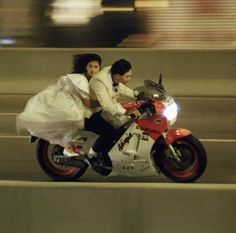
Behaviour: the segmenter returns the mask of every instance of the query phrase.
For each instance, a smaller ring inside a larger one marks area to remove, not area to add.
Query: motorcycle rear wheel
[[[87,168],[87,165],[81,168],[69,166],[65,166],[57,164],[55,160],[55,156],[59,155],[63,155],[63,150],[64,148],[58,145],[52,144],[51,145],[48,141],[41,139],[39,139],[37,146],[37,159],[39,164],[42,169],[47,175],[55,180],[60,181],[71,181],[76,180],[83,175]]]
[[[188,135],[187,137],[177,139],[172,145],[174,149],[180,153],[180,161],[178,161],[169,154],[167,147],[163,144],[157,144],[155,149],[154,158],[155,161],[158,166],[163,174],[172,180],[176,182],[183,183],[192,182],[198,179],[204,172],[206,168],[207,162],[207,158],[205,150],[201,143],[197,138],[192,135]]]

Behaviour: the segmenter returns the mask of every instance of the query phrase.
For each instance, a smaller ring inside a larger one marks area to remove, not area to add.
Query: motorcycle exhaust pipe
[[[67,166],[72,166],[81,168],[85,166],[87,166],[84,161],[74,158],[73,158],[59,157],[61,158],[57,158],[56,161],[57,164]]]

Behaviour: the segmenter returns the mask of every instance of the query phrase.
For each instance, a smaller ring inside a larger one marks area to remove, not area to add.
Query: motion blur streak
[[[135,8],[127,7],[118,8],[112,7],[106,7],[102,8],[102,11],[105,12],[131,12],[135,10]]]
[[[90,19],[100,14],[101,14],[101,1],[99,0],[79,0],[81,1],[69,0],[66,1],[62,0],[56,0],[51,4],[52,8],[52,11],[50,16],[52,20],[55,25],[71,25],[76,24],[76,25],[89,23]]]
[[[141,9],[137,11],[144,20],[146,27],[145,33],[139,33],[130,35],[119,44],[120,47],[133,47],[134,44],[137,47],[177,48],[236,48],[236,1],[232,0],[169,0],[169,4],[168,7],[162,8],[152,8],[147,10]]]
[[[0,46],[9,47],[118,47],[138,47],[168,49],[236,49],[236,0],[230,0],[118,0],[46,0],[42,1],[26,0],[0,0]],[[11,44],[9,41],[15,41]]]
[[[145,8],[160,7],[168,7],[169,5],[169,0],[158,0],[160,1],[156,0],[157,1],[153,0],[136,0],[135,3],[135,7],[140,8]]]

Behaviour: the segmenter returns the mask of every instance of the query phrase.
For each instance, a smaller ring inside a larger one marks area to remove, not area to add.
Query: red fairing
[[[168,125],[167,124],[167,120],[164,116],[160,115],[155,115],[146,119],[140,119],[136,121],[137,124],[140,128],[141,129],[148,133],[153,140],[156,141],[164,131],[166,131]]]
[[[122,106],[124,108],[127,110],[130,110],[135,109],[139,107],[140,107],[141,103],[139,102],[129,102],[127,103],[123,103]]]
[[[165,108],[165,107],[161,101],[155,101],[157,102],[153,102],[156,112],[156,114],[152,116],[145,119],[140,119],[136,120],[137,125],[141,128],[140,129],[144,131],[149,134],[151,138],[155,141],[159,138],[162,133],[166,131],[168,127],[168,123],[166,117],[162,115]],[[122,105],[125,109],[130,110],[140,107],[140,105],[143,103],[137,102],[131,102]]]
[[[191,134],[191,131],[187,130],[188,129],[178,128],[171,128],[173,129],[169,129],[166,135],[166,140],[167,140],[169,144],[171,144],[176,140],[180,138],[186,137],[187,136]]]

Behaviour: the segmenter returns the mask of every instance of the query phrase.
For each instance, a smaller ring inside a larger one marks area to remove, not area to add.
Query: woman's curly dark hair
[[[97,61],[101,67],[102,61],[102,60],[100,56],[96,54],[90,53],[85,53],[87,54],[82,54],[74,55],[73,58],[73,64],[72,73],[85,73],[87,72],[86,67],[89,62],[93,61]]]

